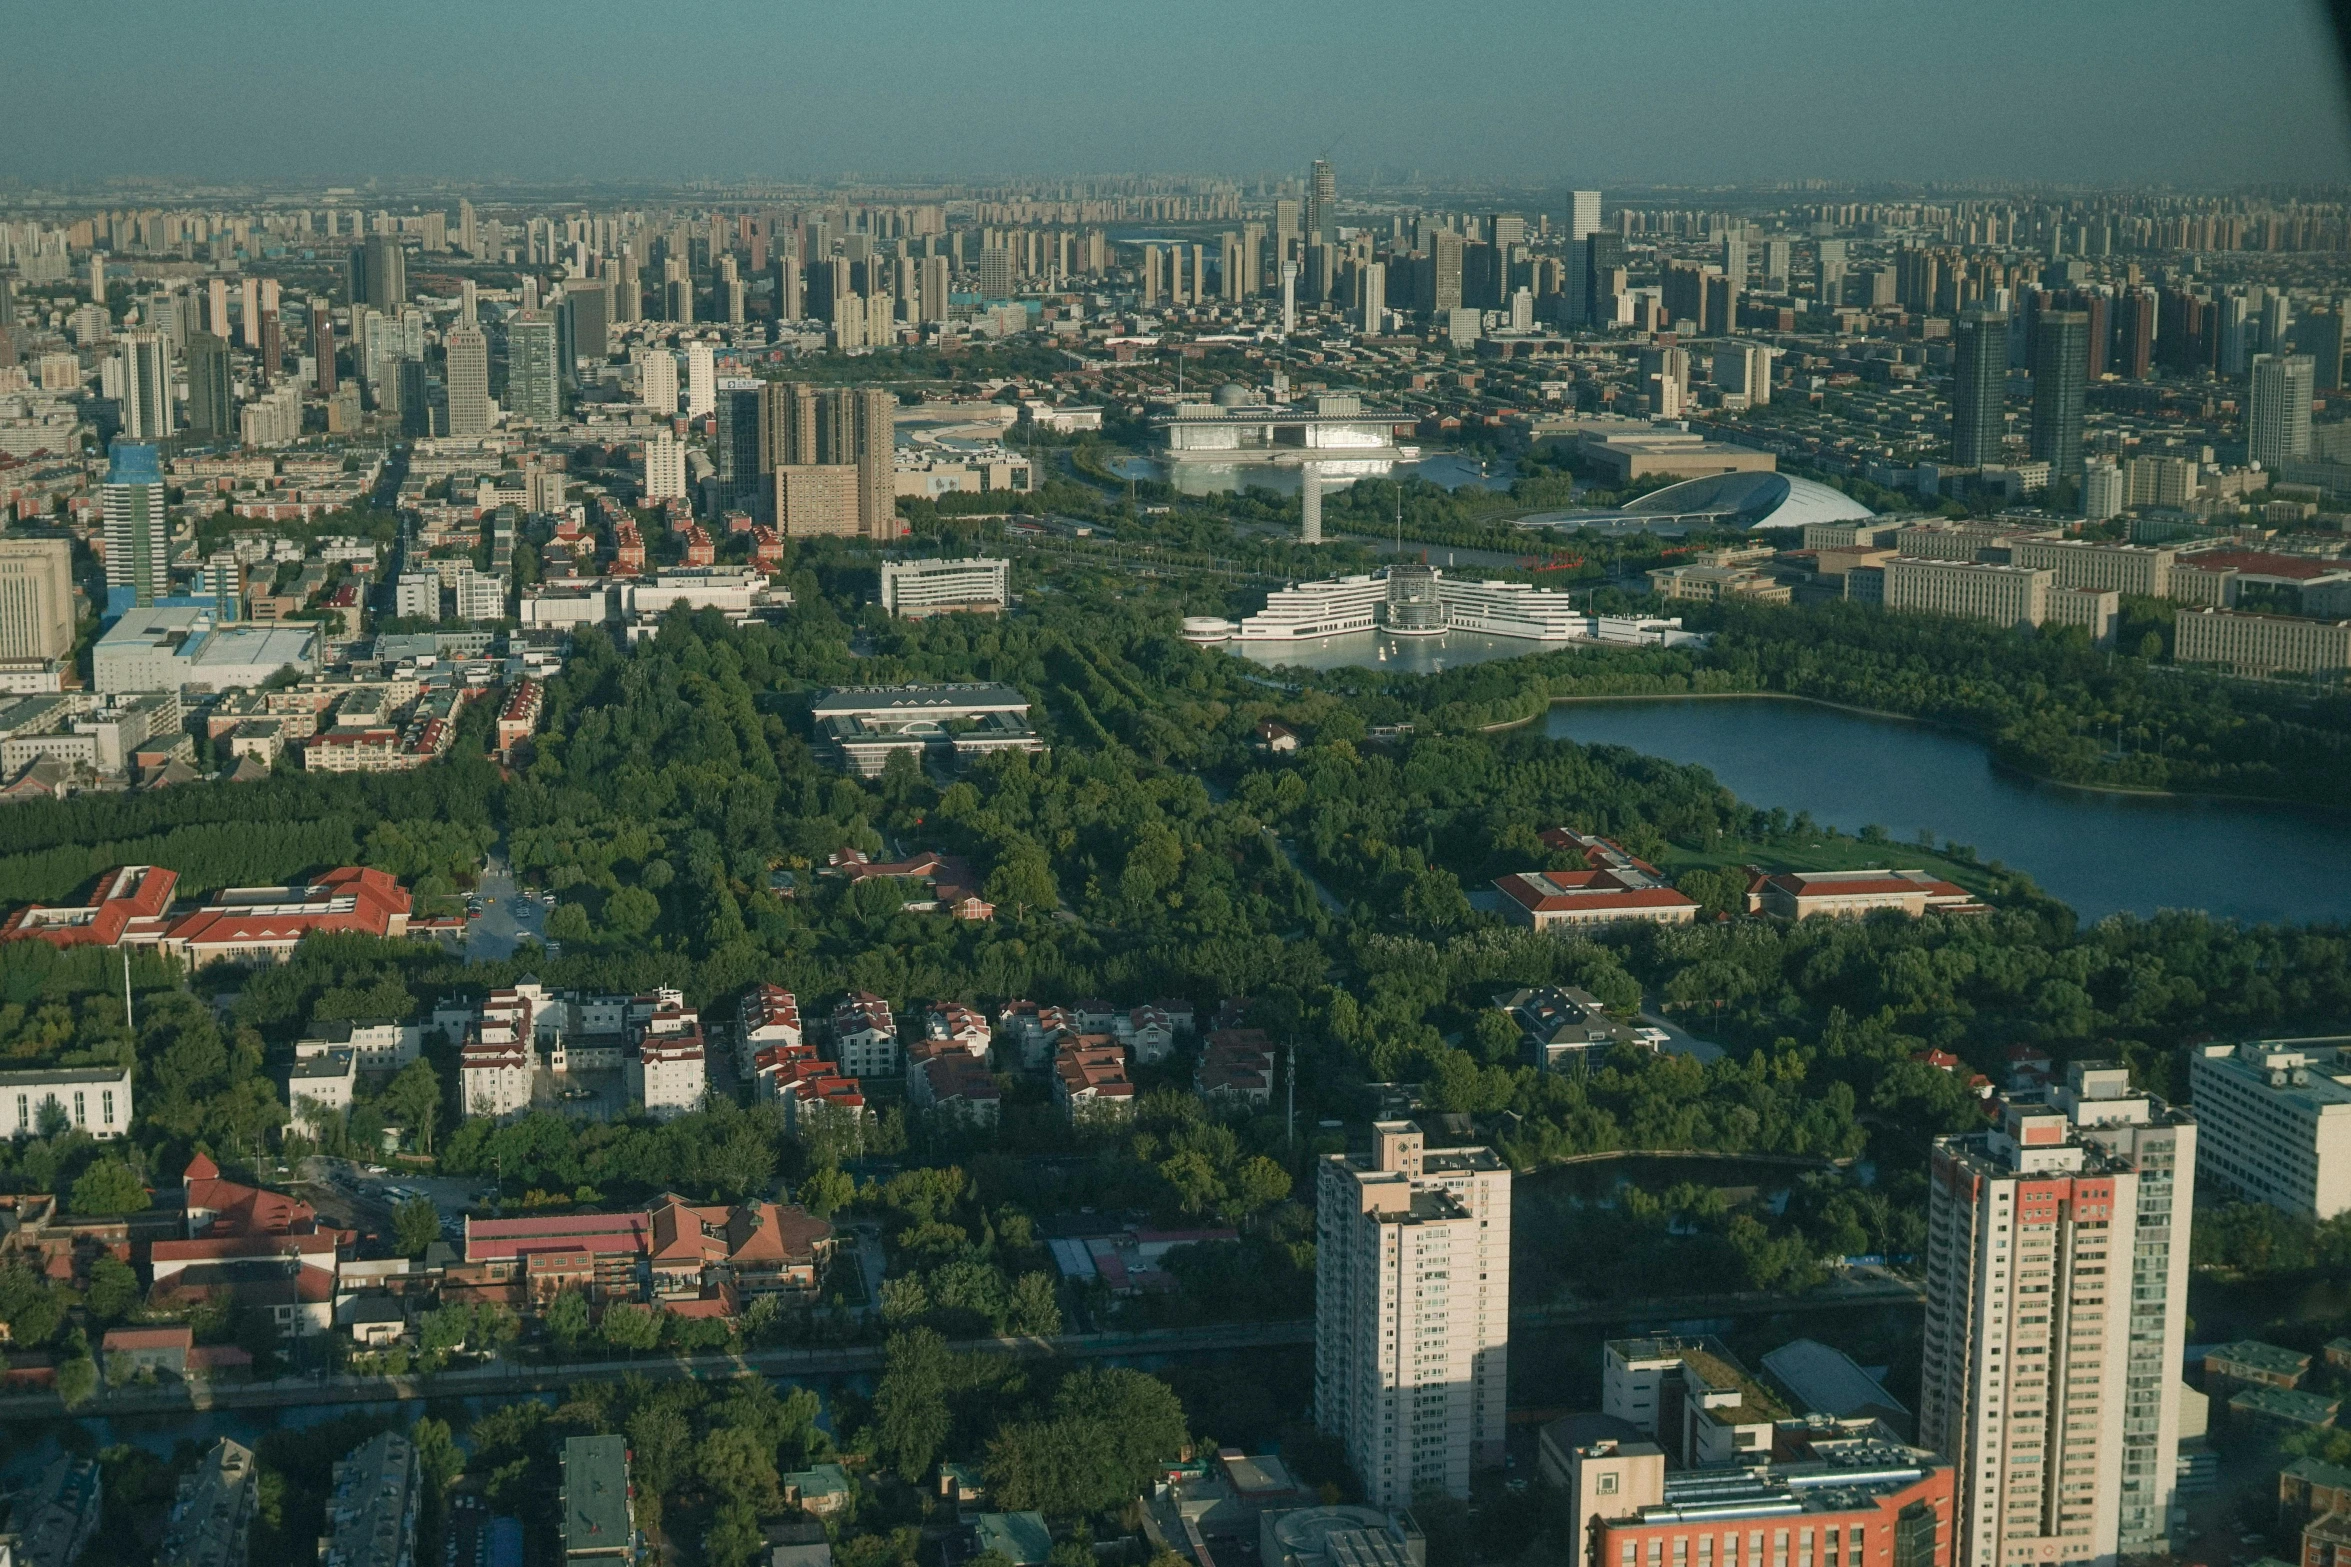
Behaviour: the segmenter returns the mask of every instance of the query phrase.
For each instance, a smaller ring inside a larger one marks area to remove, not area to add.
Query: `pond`
[[[1787,700],[1751,698],[1564,703],[1551,709],[1544,726],[1550,737],[1616,745],[1706,768],[1749,806],[1808,812],[1816,821],[1852,833],[1876,824],[1897,841],[1887,858],[1900,862],[1900,845],[1923,830],[2019,869],[2089,922],[2122,911],[2148,916],[2162,909],[2193,909],[2248,922],[2338,922],[2351,908],[2351,816],[2259,802],[2097,792],[2040,783],[1996,765],[1987,747],[1969,737],[1927,725]]]

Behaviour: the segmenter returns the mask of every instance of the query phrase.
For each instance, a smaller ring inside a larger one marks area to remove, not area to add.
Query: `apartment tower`
[[[2126,1071],[2115,1063],[2076,1062],[2048,1102],[2011,1102],[1999,1129],[1938,1139],[1932,1156],[1920,1440],[1955,1463],[1960,1493],[1954,1567],[2112,1567],[2119,1555],[2164,1551],[2175,1476],[2196,1129],[2191,1117],[2129,1087]]]
[[[1427,1152],[1422,1130],[1411,1121],[1375,1122],[1370,1154],[1329,1154],[1321,1164],[1318,1182],[1315,1415],[1320,1429],[1342,1442],[1375,1507],[1403,1507],[1428,1488],[1466,1499],[1473,1467],[1497,1466],[1503,1459],[1508,1330],[1511,1170],[1492,1150],[1478,1147]]]

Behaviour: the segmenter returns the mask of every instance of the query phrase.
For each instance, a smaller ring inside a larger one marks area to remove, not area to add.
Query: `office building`
[[[169,595],[169,552],[170,532],[165,486],[156,447],[150,444],[117,442],[112,450],[110,467],[102,492],[106,575],[110,602],[145,606]]]
[[[401,573],[395,580],[395,615],[404,619],[418,618],[437,621],[440,617],[442,584],[439,573],[428,571],[414,571]]]
[[[170,340],[154,329],[130,329],[119,335],[117,355],[121,410],[120,427],[122,438],[141,443],[171,438],[177,431]]]
[[[322,397],[330,397],[335,393],[337,381],[335,340],[330,309],[324,301],[314,301],[311,312],[311,332],[315,382],[315,388]]]
[[[2309,355],[2262,353],[2252,359],[2247,449],[2248,460],[2269,467],[2284,459],[2309,457],[2311,450],[2311,416],[2315,387],[2314,361]]]
[[[2006,314],[1978,309],[1963,313],[1953,337],[1952,462],[1959,467],[1975,467],[1999,463],[2004,455],[2005,418],[2004,407],[2009,328]]]
[[[1743,396],[1751,408],[1766,405],[1771,401],[1771,381],[1770,366],[1773,350],[1767,345],[1755,343],[1732,343],[1718,346],[1712,356],[1713,383],[1727,394]]]
[[[2060,588],[2088,588],[2146,597],[2163,597],[2169,595],[2175,552],[2169,548],[2054,537],[2013,536],[2008,543],[2011,565],[2049,571],[2053,585]]]
[[[890,614],[911,618],[951,612],[997,612],[1009,607],[1009,561],[1001,559],[961,558],[885,562],[880,569],[879,604]]]
[[[713,412],[716,402],[716,376],[715,351],[710,343],[698,341],[689,344],[686,351],[687,373],[687,401],[686,412],[689,418],[702,418]]]
[[[508,371],[506,406],[509,415],[550,426],[560,420],[560,388],[556,324],[549,312],[525,309],[510,319],[507,327]]]
[[[2088,378],[2090,315],[2082,310],[2040,310],[2033,321],[2033,392],[2030,455],[2036,461],[2049,462],[2051,486],[2076,482],[2081,466],[2082,433]]]
[[[100,1140],[126,1135],[134,1114],[130,1068],[49,1068],[0,1072],[0,1134],[19,1138],[50,1135],[52,1130],[79,1129]],[[21,922],[11,916],[8,935],[16,936]]]
[[[1277,267],[1284,262],[1298,261],[1301,257],[1300,220],[1300,203],[1294,198],[1277,198],[1275,203],[1274,230],[1275,251],[1272,259]]]
[[[769,469],[763,449],[763,416],[767,396],[764,383],[732,378],[718,390],[711,447],[720,507],[751,509],[761,490],[763,473]]]
[[[1491,1150],[1479,1147],[1427,1152],[1422,1130],[1411,1121],[1375,1122],[1369,1155],[1330,1154],[1321,1163],[1319,1176],[1314,1413],[1318,1427],[1343,1444],[1373,1506],[1401,1507],[1428,1489],[1467,1498],[1472,1469],[1499,1465],[1503,1460],[1509,1302],[1511,1171]]]
[[[1430,256],[1431,286],[1426,303],[1436,320],[1446,320],[1449,313],[1464,306],[1464,281],[1465,243],[1462,236],[1450,230],[1440,229],[1433,234]]]
[[[557,310],[559,366],[564,383],[576,388],[581,385],[579,361],[601,362],[607,357],[612,294],[609,281],[574,279],[566,283]]]
[[[226,1438],[217,1440],[196,1469],[181,1478],[156,1558],[156,1567],[248,1567],[250,1527],[256,1510],[258,1475],[253,1450]]]
[[[187,433],[199,438],[217,441],[233,440],[237,432],[229,344],[213,334],[202,330],[189,333],[187,356],[189,382]]]
[[[2122,467],[2111,459],[2097,459],[2085,464],[2082,488],[2082,515],[2090,522],[2104,521],[2119,515],[2126,507],[2127,486]]]
[[[359,1446],[332,1466],[333,1491],[326,1510],[331,1533],[320,1542],[319,1567],[413,1567],[417,1509],[421,1490],[415,1453],[409,1439],[395,1432],[384,1432]]]
[[[394,313],[409,302],[405,273],[405,253],[398,235],[369,235],[350,252],[348,277],[350,301],[355,310],[363,305]]]
[[[2351,1071],[2351,1035],[2202,1045],[2190,1054],[2190,1087],[2198,1122],[2197,1177],[2202,1184],[2321,1223],[2351,1208]]]
[[[2243,675],[2308,674],[2351,669],[2351,622],[2243,613],[2207,607],[2193,610],[2183,608],[2175,619],[2173,659],[2176,663],[2221,665]]]
[[[2048,1103],[2010,1102],[1999,1129],[1939,1138],[1932,1154],[1928,1203],[1927,1306],[1921,1385],[1920,1438],[1953,1463],[1960,1477],[1954,1567],[2013,1567],[2047,1562],[2109,1567],[2122,1555],[2165,1551],[2175,1482],[2197,1127],[2189,1116],[2129,1087],[2127,1071],[2114,1062],[2076,1061]]]
[[[648,436],[644,448],[644,477],[642,496],[646,501],[657,501],[684,498],[686,493],[685,446],[664,429]]]
[[[1307,243],[1334,247],[1337,242],[1335,171],[1329,160],[1317,159],[1311,165],[1309,188],[1304,215],[1304,238]]]
[[[491,406],[488,391],[488,354],[486,337],[478,324],[462,323],[450,329],[444,339],[446,357],[447,433],[453,437],[477,437],[488,433],[491,427]]]
[[[457,573],[455,585],[455,611],[458,619],[475,624],[495,622],[508,617],[508,579],[503,573],[475,571],[469,567]]]
[[[66,657],[73,650],[75,619],[70,541],[62,537],[39,537],[11,531],[0,535],[0,661],[53,661]]]
[[[609,1563],[613,1567],[625,1567],[636,1555],[627,1442],[619,1435],[568,1437],[562,1450],[560,1502],[564,1525],[563,1559],[567,1567],[582,1563]]]
[[[1387,266],[1379,262],[1368,262],[1358,267],[1355,303],[1358,325],[1365,335],[1378,335],[1385,328]]]

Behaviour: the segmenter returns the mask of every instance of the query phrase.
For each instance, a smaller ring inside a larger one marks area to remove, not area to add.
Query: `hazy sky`
[[[46,5],[7,0],[10,66],[0,112],[0,174],[39,179],[127,174],[344,179],[412,175],[476,178],[944,176],[1051,173],[1294,170],[1325,149],[1354,184],[1369,170],[1476,176],[1532,185],[1820,179],[2165,181],[2188,184],[2351,179],[2338,57],[2317,5],[2300,0],[2061,0],[1252,0],[720,0],[684,5],[635,0],[124,0]]]

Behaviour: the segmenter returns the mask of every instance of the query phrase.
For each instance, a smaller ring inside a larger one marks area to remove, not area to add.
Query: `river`
[[[1816,821],[1850,832],[1878,824],[1899,844],[1923,829],[2025,872],[2088,922],[2122,911],[2148,916],[2162,909],[2195,909],[2241,921],[2336,922],[2351,912],[2351,817],[2255,802],[2105,793],[2040,783],[1995,765],[1987,748],[1969,737],[1923,724],[1774,699],[1656,700],[1558,704],[1548,714],[1545,732],[1555,738],[1618,745],[1679,762],[1700,764],[1750,806],[1809,812]]]

